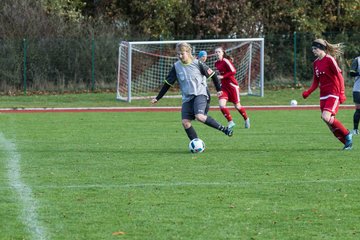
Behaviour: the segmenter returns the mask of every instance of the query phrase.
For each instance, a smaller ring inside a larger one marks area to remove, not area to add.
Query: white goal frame
[[[245,43],[250,45],[249,50],[250,48],[249,55],[250,60],[246,68],[248,81],[247,88],[249,89],[242,89],[241,95],[253,95],[263,97],[264,95],[264,38],[244,38],[240,39],[222,39],[200,40],[153,41],[139,41],[131,42],[123,41],[119,43],[117,78],[117,88],[116,99],[119,100],[130,102],[135,99],[153,98],[155,93],[151,92],[146,97],[146,93],[139,96],[133,94],[133,71],[137,63],[133,63],[133,52],[143,53],[145,58],[148,53],[148,55],[156,55],[137,48],[140,46],[158,45],[171,44],[175,45],[180,42],[186,42],[194,46],[194,44],[215,44],[219,45],[234,42]],[[252,70],[252,43],[256,43],[258,57],[260,62],[259,64],[258,75],[256,81],[257,94],[253,94],[251,83],[254,86],[254,81],[251,74]],[[170,56],[166,55],[163,57],[170,58],[174,64],[177,60],[174,49],[174,54]],[[159,79],[159,84],[158,89],[160,89],[163,84],[163,79]],[[171,70],[171,65],[167,65],[165,69],[166,73]],[[181,97],[181,95],[170,95],[166,97]],[[194,57],[196,57],[198,52],[193,52]],[[193,51],[199,51],[204,49],[193,49]],[[215,70],[213,65],[208,66],[214,70]]]

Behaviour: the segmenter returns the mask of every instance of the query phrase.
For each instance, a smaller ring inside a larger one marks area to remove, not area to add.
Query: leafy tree
[[[72,1],[66,0],[41,0],[42,5],[45,7],[48,13],[54,13],[64,18],[65,19],[72,21],[78,21],[83,18],[83,16],[81,12],[82,10],[86,5],[86,3],[82,0],[70,0]]]
[[[360,4],[360,0],[355,0],[351,1],[345,0],[317,0],[311,1],[289,0],[261,0],[256,5],[261,11],[263,16],[262,20],[265,32],[269,32],[273,33],[278,32],[298,31],[299,32],[311,32],[319,36],[324,32],[334,31],[343,32],[359,29]]]
[[[22,58],[20,52],[22,38],[36,39],[36,46],[31,47],[33,52],[28,60],[42,62],[45,69],[46,61],[53,63],[55,67],[49,67],[49,71],[65,72],[58,66],[72,66],[64,61],[70,58],[65,54],[74,52],[72,47],[76,43],[81,43],[77,49],[84,49],[85,53],[89,47],[90,36],[94,36],[98,44],[96,48],[99,55],[106,53],[102,59],[97,61],[97,65],[104,69],[108,69],[108,61],[116,50],[117,41],[121,38],[129,40],[172,39],[191,39],[235,37],[239,38],[265,36],[265,53],[266,79],[272,79],[279,76],[286,78],[292,76],[294,32],[297,32],[297,55],[298,69],[302,79],[307,79],[311,74],[309,65],[312,60],[312,55],[308,46],[315,37],[323,37],[331,42],[346,42],[345,58],[350,59],[359,53],[360,46],[358,42],[360,29],[360,0],[206,0],[49,0],[0,0],[0,40],[2,44],[3,58],[0,59],[4,67],[0,71],[0,79],[11,76],[11,81],[18,81],[18,73],[10,73],[11,66],[15,66],[20,73],[21,64],[16,65]],[[79,52],[75,62],[81,62],[85,67],[89,57]],[[58,41],[57,47],[53,46],[52,40],[59,39],[60,36],[73,41]],[[42,52],[46,43],[55,54]],[[84,76],[84,72],[76,72],[75,76]],[[29,66],[28,71],[36,72],[34,67]],[[6,56],[13,56],[12,60]],[[4,68],[6,73],[1,73]],[[40,73],[45,71],[41,69]]]
[[[193,9],[193,14],[194,24],[193,28],[197,38],[228,36],[235,37],[242,37],[258,35],[261,31],[262,28],[258,11],[252,11],[253,6],[251,1],[243,0],[236,1],[228,0],[221,1],[213,0],[197,0],[192,3],[191,9]]]
[[[57,29],[62,28],[62,24],[58,24],[61,22],[61,19],[56,19],[46,13],[40,4],[35,1],[29,0],[2,0],[0,6],[1,11],[0,18],[0,39],[12,39],[43,36],[56,35]]]
[[[177,35],[181,35],[182,31],[187,31],[187,27],[191,22],[190,15],[191,11],[186,1],[172,0],[152,0],[146,1],[138,0],[134,0],[129,2],[127,15],[130,19],[130,24],[133,33],[139,33],[152,38],[157,38],[161,37],[166,38],[172,38]]]

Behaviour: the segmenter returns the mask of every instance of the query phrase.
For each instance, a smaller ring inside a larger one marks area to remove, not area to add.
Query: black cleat
[[[226,127],[223,131],[227,136],[231,137],[233,134],[233,130],[230,128]]]

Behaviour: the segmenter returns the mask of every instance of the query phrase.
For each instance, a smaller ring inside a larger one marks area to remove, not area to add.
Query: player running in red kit
[[[342,52],[342,44],[331,44],[322,39],[315,39],[312,44],[312,52],[317,58],[313,64],[313,82],[310,88],[302,93],[303,98],[307,98],[319,85],[320,93],[320,101],[321,117],[335,136],[337,138],[344,144],[343,150],[350,150],[352,147],[352,135],[349,130],[345,128],[339,120],[335,118],[339,108],[339,104],[343,103],[346,99],[345,94],[344,80],[342,74],[342,72],[333,56],[339,56]]]
[[[239,91],[240,93],[240,88],[237,81],[235,77],[236,70],[232,62],[232,58],[226,53],[222,47],[215,48],[215,53],[218,59],[215,63],[215,67],[218,72],[218,78],[221,79],[221,86],[222,94],[219,98],[219,103],[220,109],[224,116],[228,122],[228,128],[232,129],[235,125],[235,124],[229,110],[226,105],[228,101],[233,103],[238,112],[240,113],[243,118],[245,122],[245,128],[250,128],[250,120],[247,115],[245,108],[240,104],[240,98]]]

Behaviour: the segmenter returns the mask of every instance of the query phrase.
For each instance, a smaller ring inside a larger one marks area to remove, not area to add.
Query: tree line
[[[308,52],[312,39],[319,37],[327,38],[331,42],[343,42],[347,45],[344,64],[359,53],[360,46],[358,42],[360,38],[360,0],[231,0],[71,0],[1,0],[0,5],[0,50],[4,53],[0,58],[0,77],[2,81],[10,74],[3,71],[8,70],[5,58],[9,58],[9,53],[16,55],[13,60],[14,64],[21,59],[19,50],[22,46],[19,42],[10,48],[9,43],[27,39],[87,39],[91,36],[104,42],[106,48],[112,48],[104,58],[116,58],[117,45],[119,40],[160,40],[230,38],[265,37],[266,71],[265,79],[269,81],[281,75],[286,78],[293,75],[292,70],[284,69],[284,62],[288,63],[293,61],[294,33],[298,32],[298,54],[299,62],[309,63],[310,57]],[[300,64],[298,69],[303,70],[301,78],[309,78],[309,66],[304,66]],[[63,53],[48,57],[50,62],[57,62],[57,64],[70,64],[59,60],[49,59],[57,56],[66,57]],[[19,64],[15,70],[20,72],[12,78],[12,82],[21,77],[22,68]],[[113,71],[114,66],[107,68],[104,62],[103,71]],[[116,59],[109,61],[116,65]],[[63,45],[58,51],[64,50]]]
[[[269,34],[289,32],[309,32],[319,36],[326,32],[359,32],[360,0],[352,0],[236,0],[151,0],[147,1],[137,0],[1,0],[0,5],[1,16],[0,21],[0,37],[35,37],[62,36],[72,36],[80,32],[93,30],[101,34],[110,30],[124,38],[158,39],[161,37],[165,39],[172,39],[184,36],[195,38],[217,38],[221,36],[228,36],[249,37]]]

